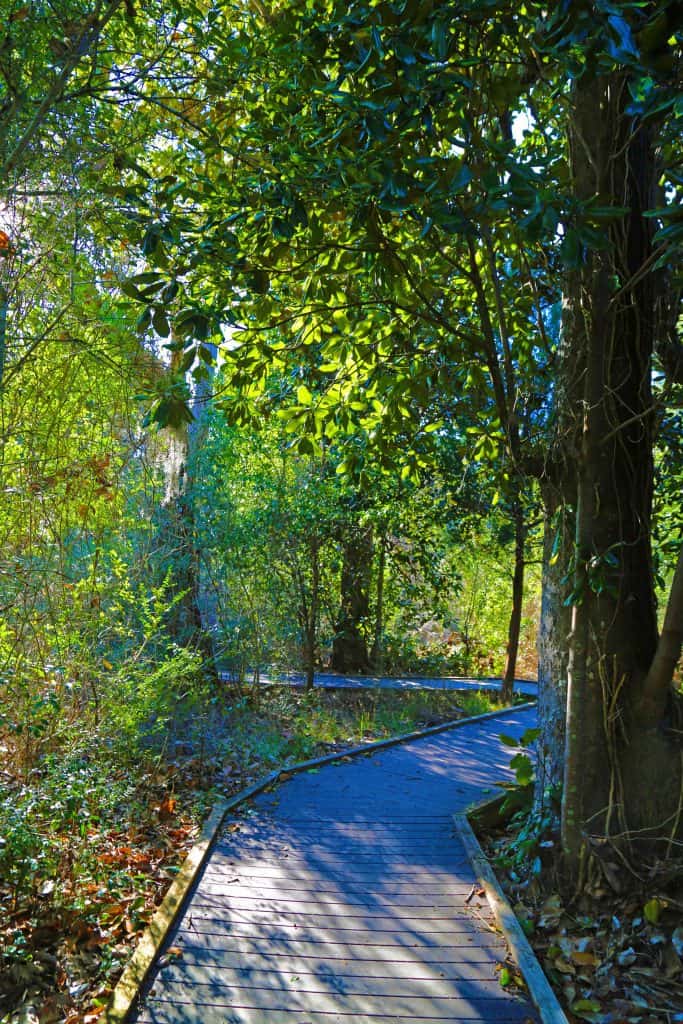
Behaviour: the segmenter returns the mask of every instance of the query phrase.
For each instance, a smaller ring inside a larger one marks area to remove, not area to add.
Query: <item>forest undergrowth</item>
[[[83,727],[73,730],[68,741],[36,758],[30,766],[17,759],[0,772],[0,1018],[1,1024],[92,1024],[101,1016],[122,969],[194,841],[202,820],[216,797],[233,795],[277,767],[415,729],[498,707],[493,693],[304,691],[283,687],[225,687],[202,707],[191,701],[178,704],[174,716],[136,745],[113,745]]]
[[[562,868],[558,800],[549,795],[545,807],[533,812],[533,768],[526,752],[519,749],[511,761],[518,780],[510,785],[498,823],[482,823],[480,838],[505,892],[571,1024],[584,1020],[594,1024],[677,1024],[683,1020],[683,847],[673,841],[646,855],[638,846],[638,837],[591,841],[578,885]],[[505,983],[525,985],[517,973],[509,971]],[[535,730],[531,730],[525,746],[533,745]]]

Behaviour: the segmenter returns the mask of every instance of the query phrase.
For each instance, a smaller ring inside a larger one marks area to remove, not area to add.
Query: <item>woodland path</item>
[[[452,814],[479,800],[507,775],[510,752],[498,739],[501,732],[517,736],[535,724],[535,709],[525,709],[466,724],[442,733],[295,776],[254,800],[239,817],[228,821],[168,942],[171,951],[159,959],[136,1019],[142,1024],[452,1024],[456,1022],[536,1022],[538,1018],[531,1004],[500,987],[497,970],[507,955],[503,939],[491,929],[491,916],[485,900],[475,895],[476,878],[452,822]]]
[[[475,691],[483,689],[500,690],[502,686],[501,677],[430,677],[407,675],[396,677],[389,677],[315,672],[314,686],[322,688],[337,689],[361,689],[374,688],[396,690],[416,690],[425,689],[434,690]],[[263,672],[260,676],[260,682],[267,685],[287,683],[296,686],[303,686],[305,675],[300,672],[289,672],[277,673]],[[538,685],[536,681],[527,679],[516,679],[514,683],[514,691],[526,696],[536,697],[538,693]],[[221,671],[221,677],[229,678],[229,674]]]

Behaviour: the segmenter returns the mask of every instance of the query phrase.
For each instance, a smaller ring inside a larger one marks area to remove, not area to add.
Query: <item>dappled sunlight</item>
[[[452,823],[452,815],[482,783],[503,774],[507,756],[499,748],[500,720],[492,730],[483,723],[396,748],[370,759],[363,758],[296,776],[272,792],[260,796],[242,818],[228,824],[209,861],[155,975],[139,1020],[153,1022],[205,1021],[238,1024],[311,1021],[379,1022],[394,1021],[529,1020],[529,1005],[506,994],[498,984],[496,968],[505,957],[505,946],[492,928],[489,908],[476,892],[476,879]],[[511,717],[511,731],[528,725],[526,712]]]

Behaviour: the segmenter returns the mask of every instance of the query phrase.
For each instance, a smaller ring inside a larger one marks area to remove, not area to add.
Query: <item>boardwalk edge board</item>
[[[468,815],[475,814],[492,801],[487,801],[467,812],[457,812],[453,817],[468,856],[485,892],[490,907],[508,945],[513,958],[526,982],[530,996],[540,1015],[542,1024],[568,1024],[567,1018],[508,900],[504,893],[492,868],[482,849],[470,823]]]
[[[421,730],[347,749],[278,769],[229,799],[221,799],[216,802],[211,813],[204,823],[197,843],[192,847],[167,893],[144,932],[131,958],[113,991],[109,1004],[102,1017],[103,1024],[124,1024],[135,1004],[143,984],[167,937],[195,880],[204,864],[227,814],[233,809],[281,781],[286,781],[290,776],[349,758],[356,757],[494,717],[527,710],[535,706],[535,700],[526,703],[459,719]],[[544,1024],[568,1024],[563,1014],[561,1018],[544,1018]]]

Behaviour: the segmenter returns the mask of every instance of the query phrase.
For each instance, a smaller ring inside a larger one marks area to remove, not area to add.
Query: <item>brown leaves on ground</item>
[[[683,1021],[683,863],[661,862],[636,875],[621,867],[617,892],[611,882],[619,857],[609,858],[610,871],[602,871],[602,856],[595,861],[592,878],[580,896],[560,890],[556,876],[549,889],[543,885],[543,877],[520,878],[500,877],[505,889],[541,963],[571,1021],[587,1021],[596,1024],[676,1024]],[[492,856],[509,838],[490,843]]]
[[[13,1024],[20,1021],[35,1024],[94,1024],[103,1012],[115,983],[139,937],[166,892],[195,837],[198,828],[177,797],[152,787],[138,806],[147,808],[147,814],[125,828],[87,831],[86,840],[93,853],[87,873],[70,872],[65,866],[57,879],[18,899],[0,880],[0,1020]],[[71,837],[63,835],[64,865],[68,866]]]

